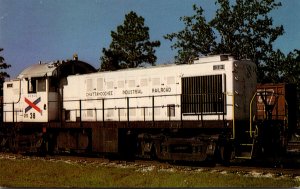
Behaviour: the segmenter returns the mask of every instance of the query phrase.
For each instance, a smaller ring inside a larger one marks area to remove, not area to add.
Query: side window
[[[99,91],[103,91],[103,78],[97,78],[97,90]]]
[[[46,79],[45,78],[41,78],[37,80],[37,91],[40,92],[46,92]]]
[[[36,93],[36,85],[37,81],[34,77],[34,79],[29,79],[28,82],[28,93]]]
[[[93,86],[93,82],[92,79],[86,79],[86,90],[88,91],[92,91]]]
[[[46,92],[46,79],[44,78],[32,78],[28,80],[28,93],[44,92]]]

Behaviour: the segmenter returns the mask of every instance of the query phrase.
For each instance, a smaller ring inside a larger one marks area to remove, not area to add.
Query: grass
[[[160,170],[156,168],[146,172],[138,171],[138,168],[128,168],[100,166],[89,164],[72,164],[60,161],[46,161],[39,159],[35,160],[25,159],[0,159],[0,186],[5,187],[295,187],[300,186],[300,181],[292,178],[283,177],[283,178],[264,178],[247,177],[231,173],[226,174],[206,172],[188,171],[179,171],[173,172]]]

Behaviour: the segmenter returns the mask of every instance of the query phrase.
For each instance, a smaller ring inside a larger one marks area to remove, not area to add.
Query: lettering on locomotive
[[[160,88],[152,88],[152,93],[167,93],[171,92],[171,87],[164,87]]]
[[[99,92],[87,92],[86,95],[87,97],[98,96],[112,96],[113,95],[113,91],[103,91]]]
[[[122,94],[124,95],[135,94],[142,94],[142,91],[140,89],[137,89],[133,90],[123,90]]]

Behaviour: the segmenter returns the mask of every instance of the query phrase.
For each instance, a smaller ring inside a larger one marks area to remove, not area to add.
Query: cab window
[[[28,93],[36,93],[36,82],[37,80],[35,78],[33,79],[34,78],[28,80]]]
[[[42,78],[40,79],[38,79],[37,82],[37,91],[40,92],[46,92],[46,79]]]
[[[46,91],[46,79],[44,78],[32,78],[28,80],[28,93],[44,92]]]

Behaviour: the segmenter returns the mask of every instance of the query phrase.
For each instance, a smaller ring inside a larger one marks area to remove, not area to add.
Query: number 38
[[[35,113],[30,113],[30,119],[35,119]]]

